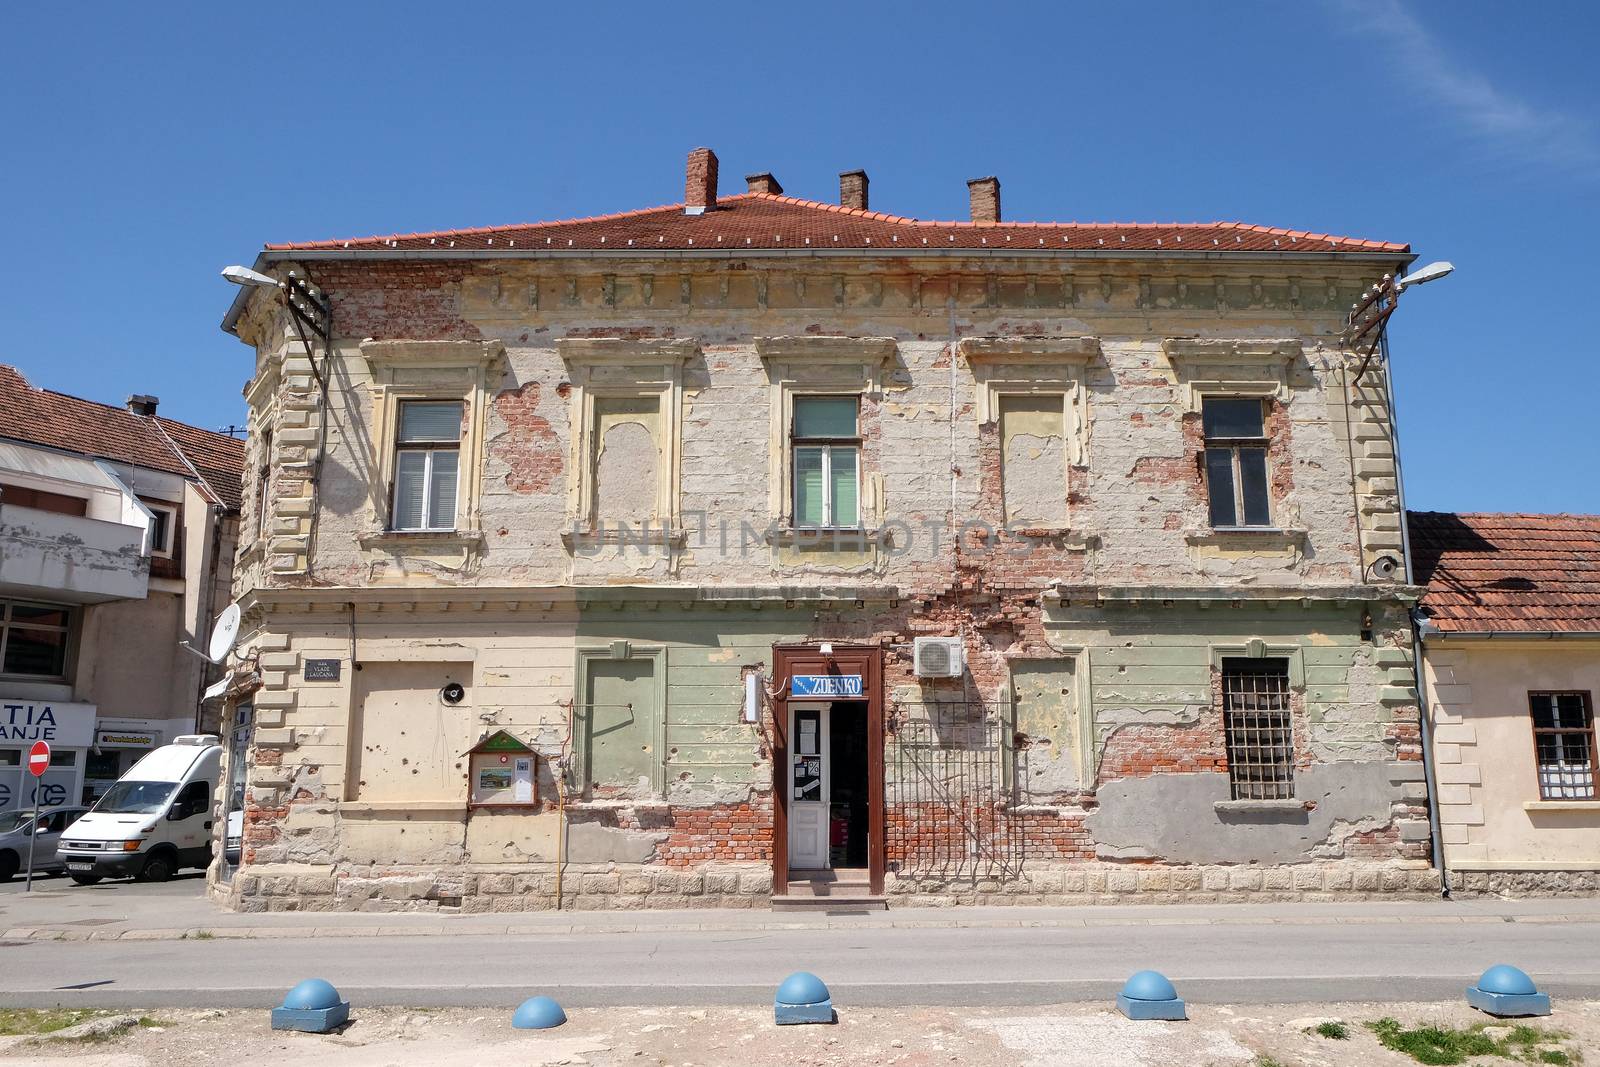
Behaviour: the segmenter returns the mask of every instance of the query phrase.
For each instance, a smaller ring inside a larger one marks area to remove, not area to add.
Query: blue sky
[[[678,200],[686,150],[707,143],[719,152],[724,189],[741,188],[743,173],[771,169],[792,194],[832,199],[839,170],[867,168],[875,208],[924,217],[964,218],[966,177],[999,174],[1007,218],[1141,221],[1225,219],[1411,242],[1424,259],[1452,259],[1456,275],[1408,295],[1392,331],[1409,502],[1414,509],[1600,512],[1596,299],[1588,265],[1600,234],[1600,83],[1593,60],[1600,8],[1581,4],[1404,4],[1376,0],[1331,0],[1307,4],[824,4],[722,6],[473,4],[181,5],[19,5],[8,12],[0,62],[5,138],[0,185],[13,251],[0,262],[0,356],[44,386],[117,403],[130,391],[159,394],[164,414],[215,427],[241,422],[250,353],[216,326],[233,292],[216,271],[251,259],[263,242],[506,223],[605,212]]]

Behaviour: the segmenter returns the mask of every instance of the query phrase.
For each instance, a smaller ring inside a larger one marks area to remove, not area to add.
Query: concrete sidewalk
[[[777,914],[765,909],[742,910],[529,912],[496,914],[282,912],[237,914],[219,909],[204,896],[197,880],[190,895],[176,885],[157,896],[137,884],[105,884],[87,888],[52,879],[27,894],[8,892],[0,897],[0,936],[7,940],[146,941],[222,938],[295,938],[555,935],[621,933],[674,933],[842,929],[1083,928],[1107,926],[1394,924],[1600,923],[1600,898],[1547,898],[1511,901],[1492,899],[1195,905],[1090,905],[1044,908],[996,907],[906,908],[860,914]]]

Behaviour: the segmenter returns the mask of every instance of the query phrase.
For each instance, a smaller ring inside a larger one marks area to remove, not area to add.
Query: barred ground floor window
[[[1541,800],[1599,799],[1592,706],[1588,692],[1530,692],[1530,707],[1533,723],[1538,778]]]
[[[1232,798],[1240,800],[1292,799],[1294,795],[1294,755],[1288,661],[1281,658],[1223,658],[1222,663],[1222,694],[1224,727]]]

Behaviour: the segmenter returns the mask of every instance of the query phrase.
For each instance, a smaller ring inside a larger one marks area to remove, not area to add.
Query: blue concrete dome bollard
[[[561,1006],[553,999],[547,996],[536,996],[526,1000],[515,1010],[512,1021],[512,1027],[519,1029],[547,1029],[557,1027],[565,1023],[567,1018]]]
[[[1125,1017],[1135,1020],[1185,1020],[1186,1016],[1185,1003],[1178,997],[1174,985],[1163,975],[1153,970],[1143,970],[1130,976],[1117,998],[1117,1007]]]
[[[322,979],[313,978],[300,982],[287,993],[282,1005],[271,1012],[271,1028],[275,1030],[289,1030],[313,1033],[327,1033],[345,1024],[349,1018],[349,1002],[341,999],[339,993],[332,984]]]
[[[1506,964],[1497,964],[1484,972],[1475,986],[1468,987],[1466,992],[1469,1005],[1483,1012],[1500,1017],[1547,1015],[1551,1013],[1550,996],[1539,992],[1531,978],[1522,970]]]
[[[829,992],[825,984],[816,976],[807,972],[796,972],[785,979],[776,992],[774,1004],[775,1022],[779,1025],[815,1023],[827,1024],[837,1021]]]

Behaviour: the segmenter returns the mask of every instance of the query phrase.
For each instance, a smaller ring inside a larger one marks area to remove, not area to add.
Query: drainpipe
[[[1420,733],[1428,801],[1428,811],[1432,849],[1432,861],[1441,878],[1441,896],[1450,900],[1451,894],[1443,853],[1441,829],[1437,803],[1437,786],[1433,755],[1432,732],[1427,693],[1427,682],[1423,659],[1425,649],[1422,634],[1425,617],[1414,609],[1410,614],[1413,654],[1419,699]]]
[[[1419,701],[1419,731],[1424,769],[1431,843],[1432,863],[1441,877],[1441,897],[1450,900],[1451,892],[1443,853],[1441,829],[1437,801],[1438,794],[1433,749],[1432,729],[1423,656],[1424,650],[1418,614],[1414,609],[1408,615],[1412,632],[1413,664]],[[1394,458],[1397,501],[1405,582],[1409,586],[1414,584],[1413,563],[1405,498],[1393,381],[1393,367],[1386,330],[1380,338],[1382,354],[1385,397],[1389,413],[1389,430]]]

